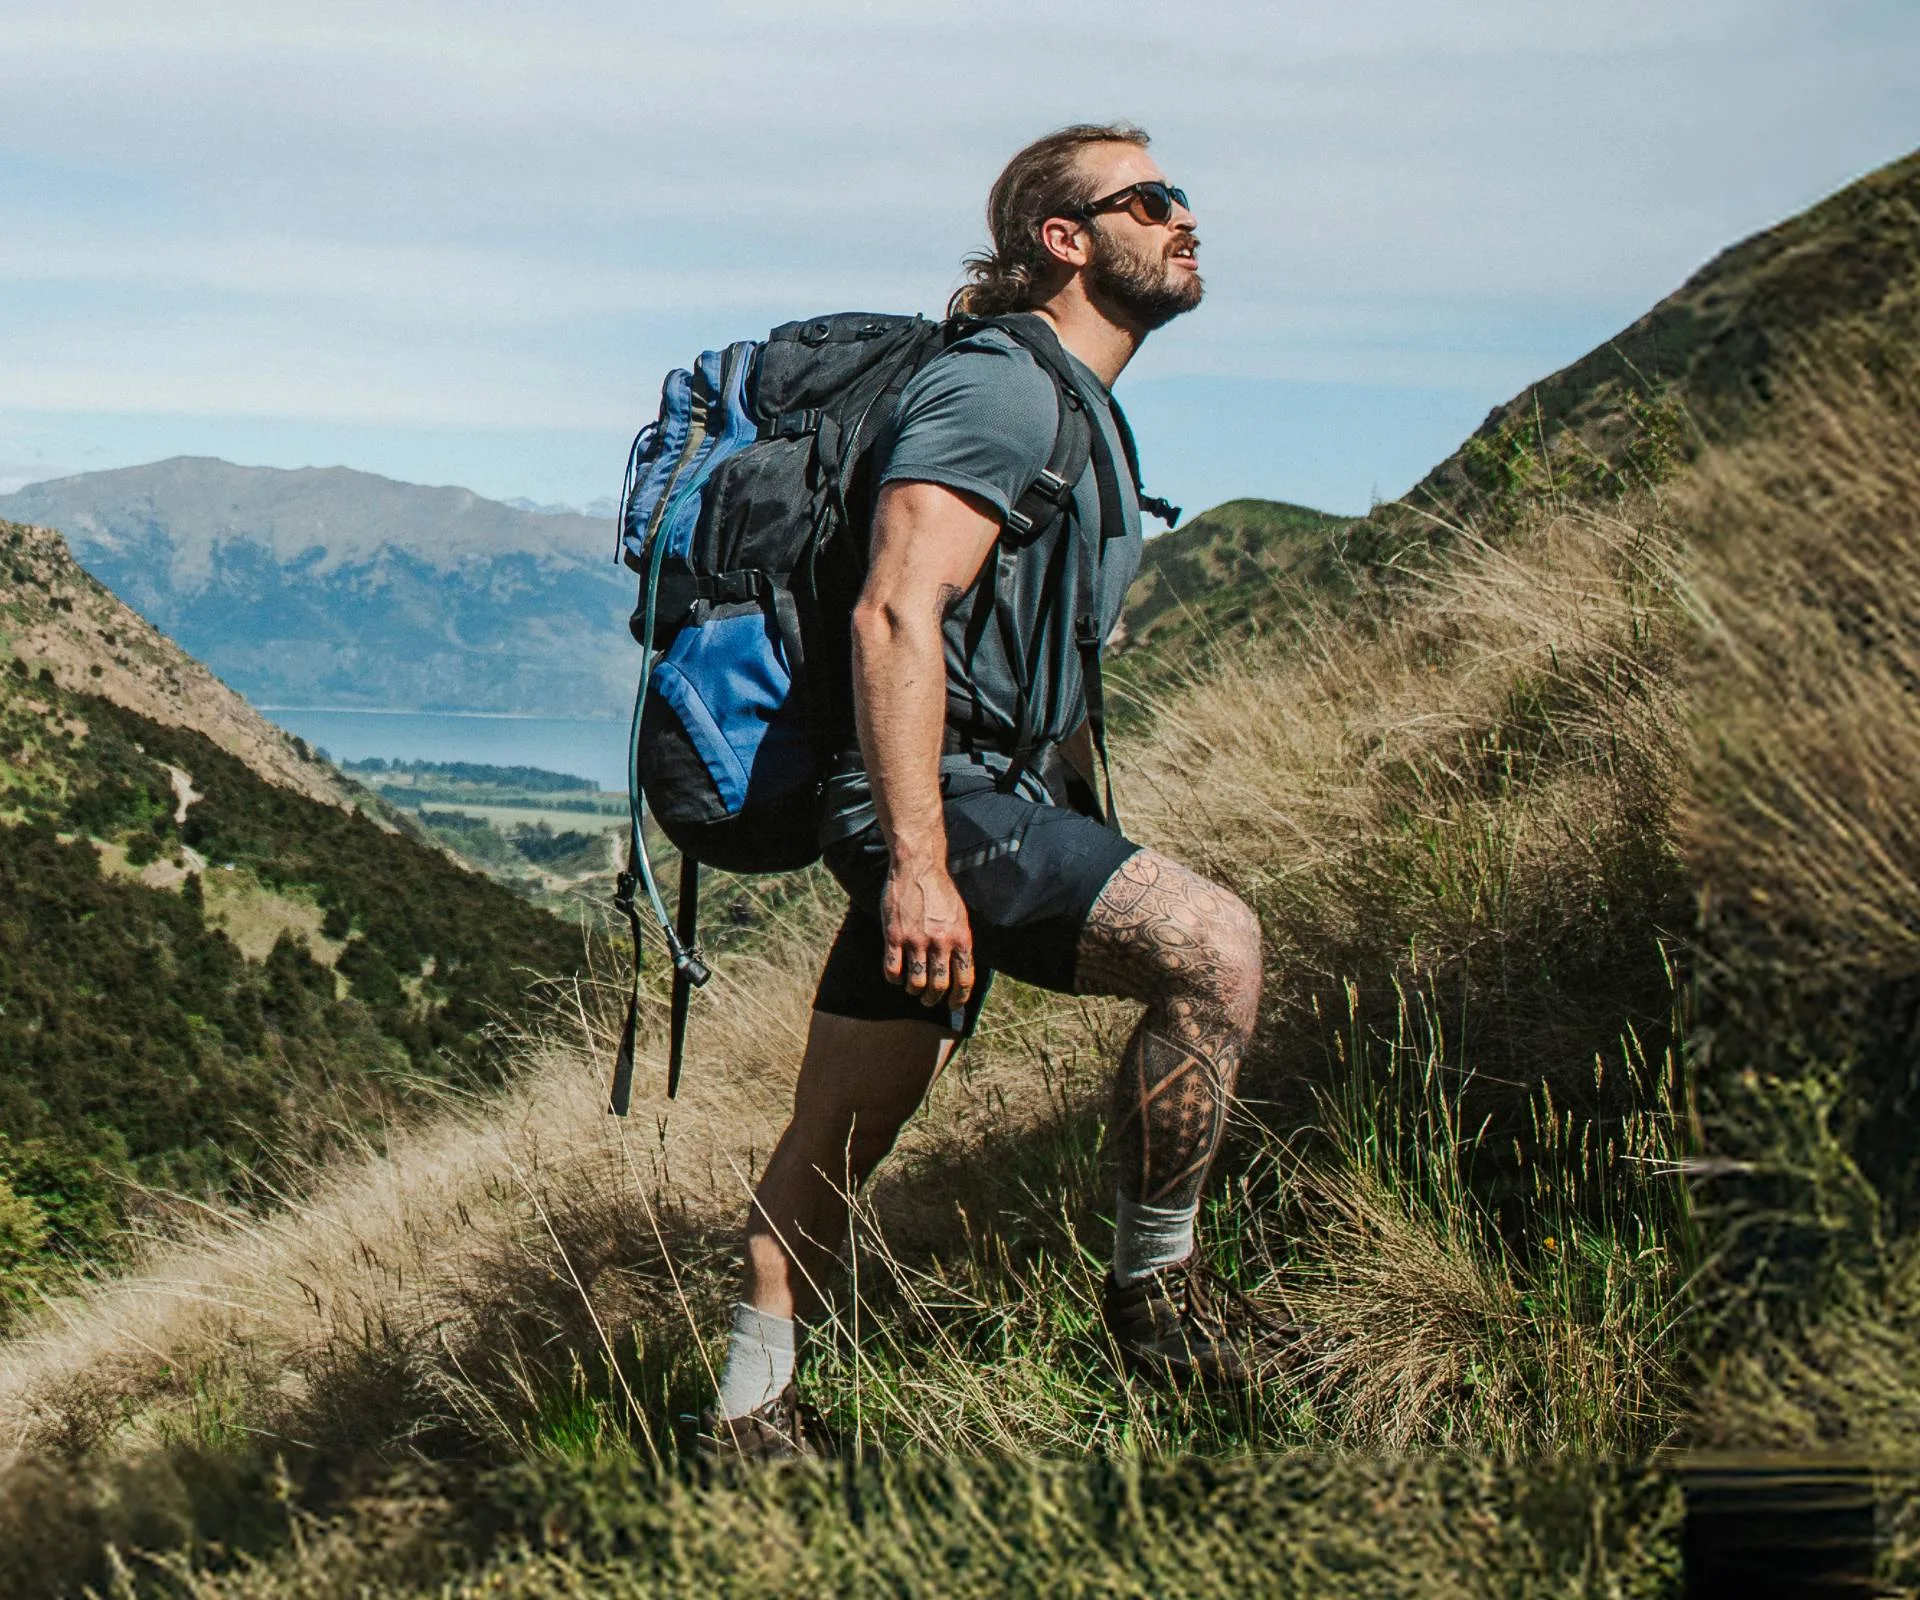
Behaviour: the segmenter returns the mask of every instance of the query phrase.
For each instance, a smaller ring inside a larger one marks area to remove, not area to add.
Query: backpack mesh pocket
[[[810,859],[814,851],[814,796],[817,774],[808,728],[776,627],[760,604],[749,602],[717,608],[700,623],[684,628],[652,670],[641,740],[641,778],[648,807],[674,842],[712,864],[739,870],[774,870],[762,860]],[[769,838],[767,817],[781,819]],[[738,845],[727,847],[730,834],[740,835]]]

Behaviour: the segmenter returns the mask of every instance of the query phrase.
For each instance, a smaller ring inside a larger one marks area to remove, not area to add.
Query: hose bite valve
[[[711,975],[710,969],[701,959],[697,949],[684,944],[677,932],[669,926],[664,930],[675,974],[696,988],[705,986]]]

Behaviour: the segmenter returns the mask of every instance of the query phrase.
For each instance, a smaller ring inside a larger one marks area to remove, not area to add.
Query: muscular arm
[[[972,986],[971,935],[964,906],[949,876],[938,771],[947,705],[942,625],[948,608],[971,586],[998,535],[1000,520],[981,501],[934,483],[898,481],[883,488],[876,512],[868,577],[853,616],[853,661],[856,722],[881,828],[890,850],[890,870],[881,908],[886,937],[885,973],[931,1006],[946,1000],[963,1006]]]

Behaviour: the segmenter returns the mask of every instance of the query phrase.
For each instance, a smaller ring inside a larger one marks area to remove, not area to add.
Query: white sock
[[[1163,1268],[1175,1266],[1186,1259],[1195,1247],[1195,1225],[1199,1204],[1180,1207],[1158,1207],[1118,1197],[1116,1208],[1113,1277],[1122,1286]]]
[[[733,1309],[728,1352],[719,1382],[715,1413],[724,1420],[746,1415],[781,1394],[793,1377],[800,1331],[797,1321],[764,1314],[743,1301]]]

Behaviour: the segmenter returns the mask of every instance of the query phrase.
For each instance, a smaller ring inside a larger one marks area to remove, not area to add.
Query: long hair
[[[986,210],[992,250],[970,255],[962,264],[969,280],[949,300],[948,315],[989,316],[1026,309],[1042,296],[1056,263],[1041,242],[1040,229],[1048,219],[1068,214],[1098,197],[1080,167],[1080,153],[1086,146],[1122,142],[1145,148],[1151,141],[1143,128],[1121,121],[1110,125],[1074,124],[1033,141],[1014,156],[992,186]]]

